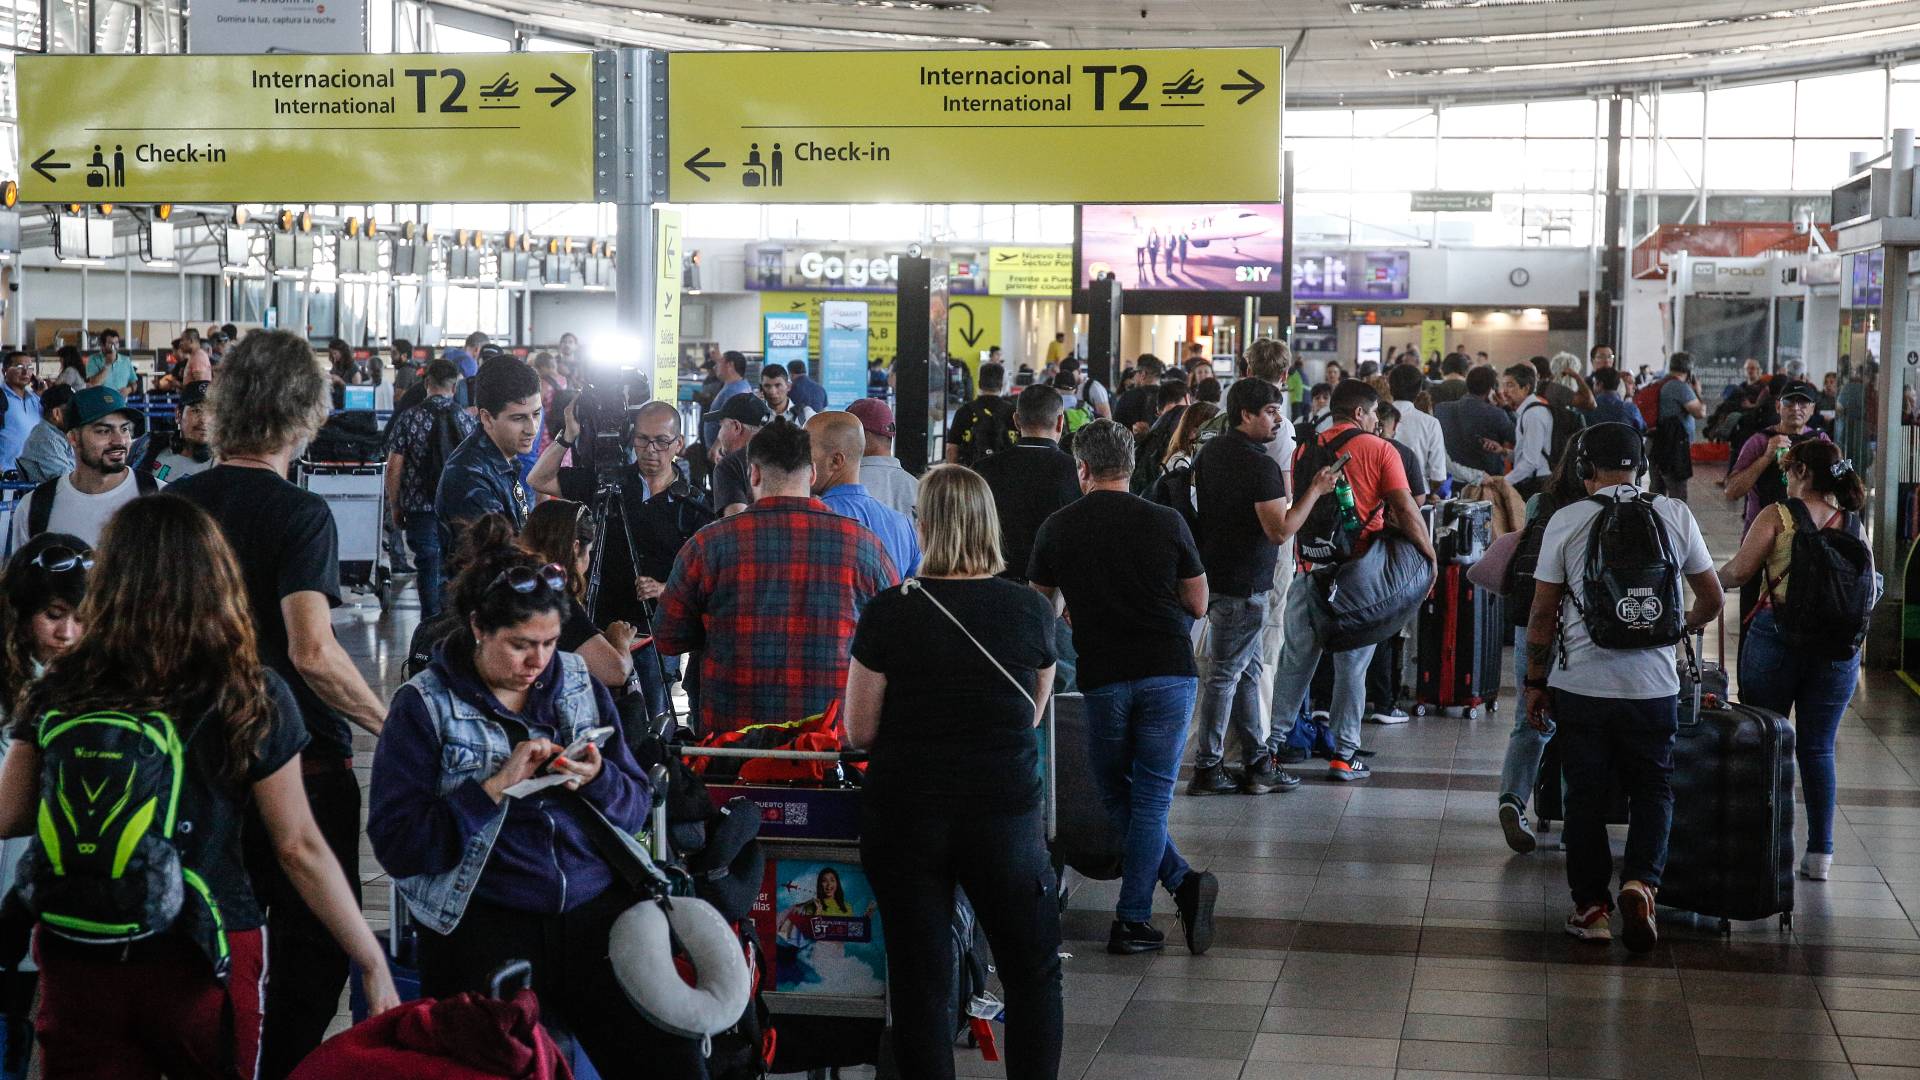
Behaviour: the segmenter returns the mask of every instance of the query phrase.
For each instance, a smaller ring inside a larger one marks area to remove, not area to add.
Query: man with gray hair
[[[301,755],[301,771],[311,812],[358,898],[360,887],[361,790],[353,770],[354,745],[349,721],[378,736],[388,710],[334,636],[329,609],[341,604],[336,527],[326,500],[285,480],[291,461],[329,415],[329,382],[305,338],[283,331],[256,331],[227,353],[209,396],[219,464],[168,488],[210,512],[233,548],[245,582],[261,663],[283,677],[299,706],[310,740]],[[348,975],[347,956],[279,867],[265,864],[255,872],[254,888],[267,911],[269,981],[259,1074],[284,1077],[319,1044],[333,1018]]]
[[[1026,387],[1015,401],[1014,422],[1019,438],[1013,446],[979,460],[973,467],[987,482],[993,494],[1001,527],[1003,553],[1007,566],[1002,575],[1019,581],[1025,578],[1036,535],[1047,518],[1082,496],[1074,459],[1060,450],[1058,444],[1065,427],[1063,396],[1053,387],[1038,385]]]
[[[1108,813],[1124,834],[1123,883],[1107,947],[1110,953],[1131,954],[1163,948],[1165,936],[1150,923],[1155,882],[1172,893],[1190,953],[1201,955],[1211,946],[1218,881],[1210,872],[1191,869],[1167,836],[1167,820],[1198,684],[1189,636],[1193,620],[1206,615],[1209,585],[1199,552],[1181,513],[1129,493],[1135,441],[1122,425],[1102,418],[1083,427],[1074,438],[1075,483],[1085,496],[1050,516],[1041,526],[1025,573],[1035,589],[1073,613],[1073,644],[1082,661],[1076,676],[1085,701],[1093,779]]]

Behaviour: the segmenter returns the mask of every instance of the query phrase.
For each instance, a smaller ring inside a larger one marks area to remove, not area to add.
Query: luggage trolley
[[[873,894],[861,863],[859,824],[862,787],[851,783],[823,785],[765,783],[708,779],[707,789],[716,806],[741,795],[761,805],[762,817],[759,841],[766,854],[766,870],[751,916],[765,956],[772,959],[774,970],[764,997],[783,1048],[792,1044],[785,1032],[802,1029],[825,1036],[824,1026],[839,1022],[870,1030],[875,1038],[867,1055],[857,1048],[838,1059],[776,1064],[776,1071],[805,1071],[811,1080],[824,1080],[846,1066],[874,1064],[881,1080],[901,1080],[890,1052],[890,1017],[883,914],[872,906]],[[960,987],[966,991],[968,969],[977,969],[972,1001],[957,1014],[956,1046],[981,1022],[997,1018],[999,1002],[986,991],[986,949],[968,911],[956,913],[956,931],[963,920],[974,939],[961,956]],[[867,759],[864,751],[820,752],[688,746],[677,747],[684,758],[823,762],[842,771]],[[1038,730],[1046,833],[1050,845],[1056,836],[1054,706],[1051,700]],[[830,872],[839,885],[839,904],[820,897]],[[845,1047],[860,1039],[819,1039]]]
[[[389,608],[393,575],[386,548],[385,464],[324,463],[302,460],[296,464],[298,485],[325,498],[336,524],[341,578],[343,585],[375,593],[383,612]]]

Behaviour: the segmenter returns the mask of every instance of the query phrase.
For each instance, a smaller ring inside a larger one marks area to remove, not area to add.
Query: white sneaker
[[[1832,854],[1818,854],[1809,852],[1803,855],[1799,868],[1799,875],[1806,880],[1825,881],[1829,879],[1832,858]]]
[[[1397,707],[1391,707],[1387,710],[1371,712],[1368,718],[1371,722],[1384,725],[1394,725],[1407,723],[1410,719],[1409,714]]]

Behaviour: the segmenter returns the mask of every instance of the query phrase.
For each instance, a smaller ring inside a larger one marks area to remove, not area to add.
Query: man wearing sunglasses
[[[4,421],[0,423],[0,472],[13,470],[29,434],[43,419],[40,397],[35,391],[36,365],[32,356],[22,351],[11,351],[5,354],[1,392],[4,396]]]
[[[136,497],[158,490],[159,484],[149,475],[129,468],[133,441],[145,432],[145,417],[127,404],[119,392],[105,387],[90,387],[76,394],[71,405],[74,423],[67,436],[77,458],[73,471],[41,484],[16,507],[12,520],[13,549],[17,549],[33,536],[50,530],[75,536],[96,545],[102,528],[112,513]]]
[[[613,474],[633,550],[619,531],[621,518],[609,508],[604,541],[595,547],[601,561],[599,593],[593,599],[594,621],[603,628],[618,620],[637,627],[652,627],[658,599],[679,552],[690,536],[716,518],[703,496],[681,472],[676,459],[685,442],[678,410],[665,401],[650,401],[634,412],[632,441],[633,463]],[[562,467],[561,463],[582,432],[571,404],[564,410],[562,435],[547,446],[529,474],[528,483],[536,492],[592,506],[598,489],[594,468]],[[679,677],[679,655],[668,657],[664,673],[651,642],[634,651],[633,661],[647,696],[649,716],[658,716],[667,710],[667,678]]]

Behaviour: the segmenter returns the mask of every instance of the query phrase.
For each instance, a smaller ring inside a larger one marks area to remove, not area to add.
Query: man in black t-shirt
[[[771,410],[764,400],[753,394],[737,394],[723,404],[717,413],[717,432],[711,454],[713,468],[709,475],[711,508],[719,516],[728,517],[744,510],[755,501],[749,482],[748,444],[759,431],[774,420]]]
[[[1124,825],[1123,884],[1108,945],[1109,952],[1131,954],[1163,947],[1165,937],[1149,923],[1155,881],[1173,894],[1191,954],[1203,954],[1211,945],[1218,881],[1210,872],[1192,870],[1167,837],[1166,825],[1198,682],[1190,641],[1191,622],[1207,612],[1207,580],[1198,550],[1180,513],[1129,494],[1134,440],[1117,422],[1099,419],[1082,428],[1075,440],[1076,481],[1086,495],[1042,524],[1027,572],[1032,584],[1051,600],[1058,593],[1074,614],[1073,643],[1083,661],[1077,676],[1085,701],[1093,779],[1110,816]]]
[[[1159,411],[1159,384],[1165,370],[1164,362],[1152,354],[1141,354],[1134,369],[1137,374],[1136,384],[1122,393],[1113,406],[1113,419],[1127,427],[1137,439],[1146,433]]]
[[[1015,421],[1021,439],[1012,447],[981,460],[976,468],[992,490],[1001,529],[1002,550],[1007,565],[1001,576],[1024,580],[1037,532],[1050,516],[1082,496],[1074,458],[1060,451],[1057,445],[1064,425],[1063,399],[1056,389],[1046,386],[1031,386],[1022,391],[1016,402]]]
[[[245,581],[261,662],[285,679],[298,704],[311,740],[302,755],[302,771],[311,812],[358,897],[361,790],[352,770],[350,721],[377,736],[385,719],[386,703],[372,691],[334,635],[329,610],[341,602],[335,523],[325,500],[284,479],[297,449],[309,440],[327,416],[330,396],[327,375],[315,364],[308,342],[290,332],[255,332],[226,354],[211,393],[214,443],[220,448],[220,464],[168,488],[206,509],[218,523],[235,552]],[[334,1016],[347,975],[347,957],[268,852],[256,847],[249,855],[257,894],[268,910],[269,981],[260,1076],[282,1078],[319,1044]]]
[[[1280,429],[1284,399],[1278,388],[1259,378],[1237,380],[1226,395],[1229,429],[1203,445],[1194,465],[1200,526],[1199,544],[1210,587],[1208,611],[1212,661],[1200,693],[1199,715],[1203,724],[1189,795],[1209,795],[1242,791],[1253,795],[1298,787],[1299,779],[1279,770],[1265,749],[1266,733],[1259,706],[1259,685],[1264,673],[1261,638],[1281,545],[1293,535],[1287,519],[1290,504],[1280,468],[1264,450]],[[1223,766],[1229,724],[1237,731],[1244,761],[1244,775],[1236,780]]]
[[[946,434],[945,445],[945,462],[973,467],[988,457],[1012,446],[1016,440],[1013,402],[1003,396],[1005,372],[1001,364],[981,364],[979,375],[979,396],[961,406],[956,412]]]

